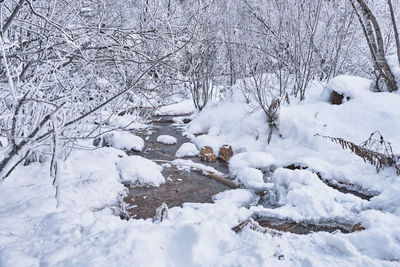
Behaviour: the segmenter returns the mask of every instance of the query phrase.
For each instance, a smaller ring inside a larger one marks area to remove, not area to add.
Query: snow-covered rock
[[[110,138],[111,144],[114,147],[122,150],[129,151],[133,150],[134,151],[142,151],[144,147],[144,140],[140,137],[128,132],[114,132]]]
[[[356,97],[364,94],[369,91],[371,82],[369,79],[364,78],[355,76],[345,75],[339,75],[339,76],[332,78],[328,83],[324,89],[321,96],[322,99],[327,100],[333,97],[332,94],[336,95],[338,97],[342,97],[343,101],[349,100]]]
[[[249,167],[245,167],[247,168],[240,169],[237,174],[236,178],[240,184],[242,184],[245,188],[254,189],[261,189],[265,188],[266,184],[264,182],[263,178],[263,174],[260,170],[253,168]]]
[[[183,143],[179,149],[176,152],[175,156],[178,158],[180,158],[188,156],[196,156],[199,154],[199,150],[197,148],[193,143],[187,142],[188,143]]]
[[[161,135],[157,137],[157,142],[164,144],[166,144],[170,145],[175,144],[177,143],[177,139],[175,137],[167,135]]]
[[[154,113],[157,115],[175,115],[173,116],[180,115],[184,115],[189,114],[195,111],[194,103],[190,98],[189,100],[185,100],[178,103],[173,104],[161,107],[161,108]]]
[[[229,161],[229,165],[230,173],[236,176],[242,169],[250,167],[260,169],[267,170],[267,171],[274,167],[275,161],[274,157],[270,154],[265,152],[246,152],[242,153],[239,153],[233,156]]]
[[[117,162],[117,167],[119,171],[121,179],[123,182],[135,184],[146,185],[158,186],[166,181],[161,172],[163,168],[152,161],[147,159],[140,156],[130,156],[123,158]]]

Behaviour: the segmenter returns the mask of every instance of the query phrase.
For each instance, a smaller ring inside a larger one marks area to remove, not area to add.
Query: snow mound
[[[111,146],[118,149],[129,151],[133,150],[134,151],[142,151],[144,147],[144,140],[140,137],[128,132],[114,132],[111,137],[110,140]]]
[[[176,152],[175,156],[178,158],[180,158],[188,156],[196,156],[199,154],[199,150],[197,148],[193,143],[188,142],[181,145],[181,146]]]
[[[166,144],[170,145],[175,144],[177,143],[177,139],[175,137],[167,135],[161,135],[157,137],[157,142],[164,144]]]
[[[278,168],[274,173],[272,179],[274,183],[276,199],[281,207],[273,210],[278,214],[285,217],[289,217],[294,220],[308,220],[332,218],[353,218],[356,211],[360,211],[361,205],[366,203],[366,201],[350,194],[344,194],[326,185],[319,179],[317,175],[307,170],[290,170],[282,168]]]
[[[197,137],[196,137],[194,141],[195,145],[199,148],[201,148],[207,146],[211,147],[212,148],[214,153],[217,153],[222,146],[227,143],[226,142],[225,139],[220,137],[221,136],[205,135],[201,135]]]
[[[119,171],[122,181],[135,184],[146,185],[158,186],[166,181],[161,172],[163,168],[152,161],[147,159],[140,156],[129,156],[131,157],[126,157],[117,162],[117,167]]]
[[[348,75],[339,75],[339,76],[332,78],[328,83],[322,93],[322,98],[326,100],[329,98],[331,92],[334,91],[339,94],[343,95],[346,99],[348,97],[352,98],[357,97],[364,94],[369,91],[371,81],[368,79],[360,77]]]
[[[243,189],[235,189],[233,190],[227,190],[223,192],[216,194],[213,198],[214,202],[220,204],[228,204],[232,205],[232,204],[237,207],[245,206],[254,201],[258,198],[257,197],[254,192],[249,191],[251,190]]]
[[[173,116],[180,115],[184,115],[192,113],[195,111],[195,107],[192,100],[186,100],[179,103],[177,103],[161,107],[159,110],[155,112],[155,115],[169,115]]]
[[[240,153],[233,156],[229,161],[229,165],[230,173],[234,175],[237,175],[242,169],[250,167],[264,170],[266,169],[270,170],[274,166],[275,162],[275,160],[273,156],[268,153],[264,152],[243,152],[245,153]]]
[[[250,167],[246,168],[240,169],[236,177],[237,181],[241,184],[246,188],[253,189],[262,189],[266,187],[266,185],[264,182],[263,178],[263,174],[260,170],[253,168]]]

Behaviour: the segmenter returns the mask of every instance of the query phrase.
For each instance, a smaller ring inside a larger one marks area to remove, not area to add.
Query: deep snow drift
[[[223,192],[215,196],[212,204],[187,203],[182,207],[169,208],[168,219],[154,225],[150,219],[125,221],[114,215],[115,205],[124,193],[123,182],[160,185],[164,180],[160,172],[162,167],[146,159],[136,156],[128,156],[120,149],[109,147],[73,151],[66,161],[61,164],[61,207],[57,209],[52,182],[48,173],[49,163],[35,163],[28,166],[19,166],[0,186],[0,266],[245,266],[352,266],[398,266],[400,259],[400,180],[393,168],[386,168],[377,174],[374,167],[366,163],[362,159],[328,140],[314,135],[318,134],[340,137],[358,144],[368,138],[377,129],[392,145],[395,153],[400,151],[400,96],[396,94],[369,92],[365,85],[353,84],[358,78],[347,77],[342,85],[342,92],[355,92],[350,100],[341,105],[328,104],[321,85],[315,84],[309,90],[306,102],[282,107],[279,127],[281,136],[274,134],[270,145],[265,144],[268,131],[262,111],[254,111],[254,105],[246,103],[238,87],[232,89],[220,102],[211,104],[187,126],[186,133],[197,147],[186,145],[178,149],[177,157],[195,154],[202,145],[209,145],[216,151],[224,144],[232,145],[234,153],[229,165],[231,175],[242,188]],[[275,235],[255,231],[247,227],[237,234],[230,229],[254,214],[297,221],[342,221],[361,224],[366,230],[348,234],[320,232],[304,235],[285,233]],[[333,189],[320,180],[317,173],[332,183],[346,183],[365,193],[377,195],[369,201]],[[189,102],[162,109],[167,114],[180,114],[189,110]],[[259,197],[255,192],[266,191],[270,197],[270,206],[255,206]],[[308,170],[291,170],[283,167],[292,164],[307,166]],[[116,140],[123,147],[134,145],[124,140]],[[193,162],[178,160],[177,164],[193,165]]]

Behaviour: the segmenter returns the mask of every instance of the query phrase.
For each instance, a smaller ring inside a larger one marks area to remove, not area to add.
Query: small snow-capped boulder
[[[163,168],[159,165],[152,161],[142,157],[138,156],[128,156],[130,157],[125,157],[118,161],[116,165],[120,175],[122,182],[132,184],[145,185],[158,186],[163,183],[165,183],[165,179],[161,172]]]
[[[258,190],[263,189],[264,189],[266,185],[264,182],[263,177],[263,173],[259,170],[255,168],[249,167],[248,168],[244,168],[239,171],[236,178],[237,178],[238,182],[244,186],[245,188]]]
[[[212,148],[208,146],[205,146],[200,149],[200,156],[202,161],[215,162],[217,157],[216,156],[214,153]]]
[[[183,144],[182,144],[180,148],[176,151],[175,155],[178,159],[179,158],[190,156],[196,156],[199,154],[199,150],[197,148],[193,143],[188,142]]]
[[[177,143],[177,139],[175,137],[167,135],[161,135],[157,137],[157,142],[164,144],[171,145],[175,144]]]
[[[97,147],[113,147],[121,150],[139,152],[143,150],[144,146],[144,140],[140,137],[133,134],[129,132],[114,132],[112,133],[103,135],[97,138],[93,141],[93,145]]]
[[[219,153],[219,158],[226,162],[229,161],[229,160],[233,155],[232,147],[229,145],[224,145],[220,148]]]
[[[339,76],[332,78],[328,83],[322,93],[321,98],[328,101],[332,104],[339,105],[363,94],[369,91],[371,81],[365,78],[355,76],[345,75],[339,75]]]

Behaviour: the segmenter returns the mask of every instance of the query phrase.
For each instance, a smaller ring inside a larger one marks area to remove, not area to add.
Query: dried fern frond
[[[392,148],[389,142],[384,141],[383,136],[377,131],[372,133],[368,139],[359,145],[353,143],[342,138],[326,136],[317,134],[314,136],[319,136],[328,139],[333,142],[339,144],[344,150],[347,149],[354,153],[361,158],[375,167],[377,172],[378,172],[386,166],[391,166],[395,168],[398,175],[400,175],[400,167],[398,163],[398,159],[396,157],[393,153]],[[378,139],[373,138],[379,135]]]

